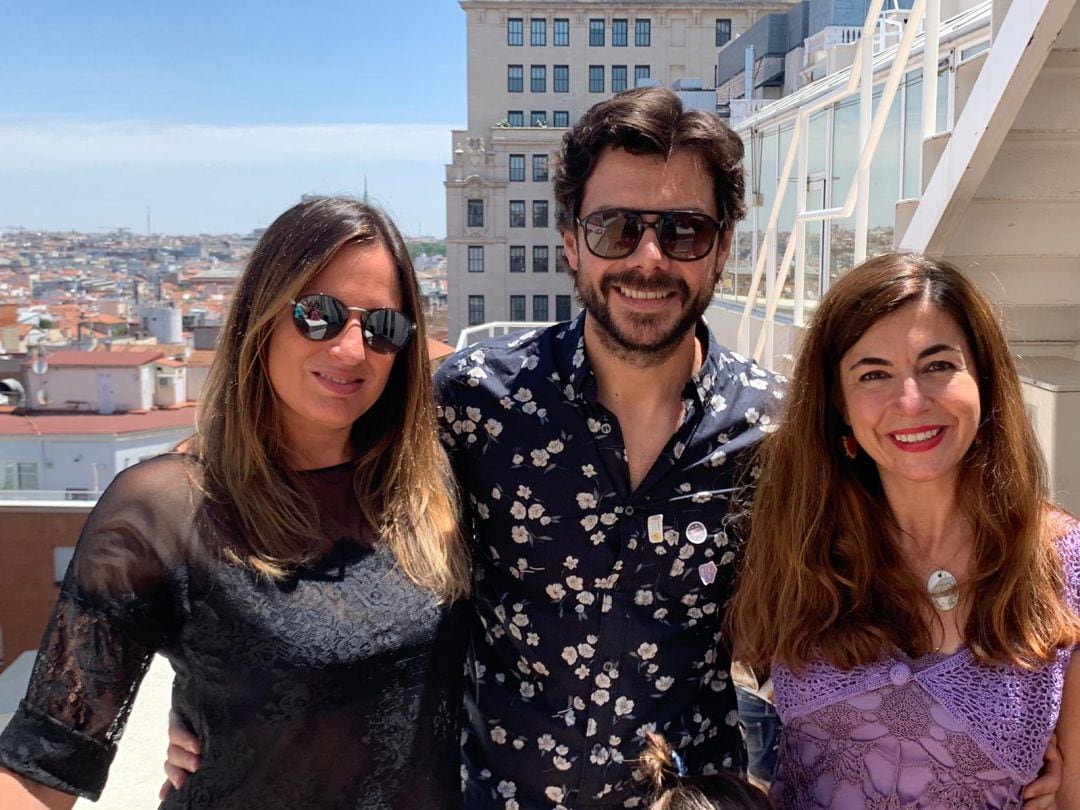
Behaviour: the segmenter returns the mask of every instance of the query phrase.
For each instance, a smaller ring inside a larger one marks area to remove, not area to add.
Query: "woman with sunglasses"
[[[460,600],[468,592],[468,559],[456,531],[457,502],[448,465],[437,438],[419,291],[402,237],[384,213],[349,198],[316,198],[290,208],[264,232],[239,283],[198,416],[197,433],[176,452],[143,462],[120,474],[100,499],[84,528],[42,645],[26,697],[0,740],[0,807],[70,807],[75,795],[98,797],[139,682],[156,651],[168,657],[176,673],[173,703],[201,739],[202,767],[164,801],[164,807],[442,808],[455,805],[459,795],[457,726],[465,623]]]

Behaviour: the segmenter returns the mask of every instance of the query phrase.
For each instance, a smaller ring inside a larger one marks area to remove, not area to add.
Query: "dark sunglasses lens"
[[[318,294],[303,296],[294,303],[293,320],[301,334],[313,340],[324,340],[331,339],[339,333],[348,319],[348,310],[336,299],[330,296]]]
[[[715,226],[711,219],[701,214],[675,212],[664,216],[660,236],[661,245],[666,252],[674,258],[685,260],[693,260],[701,258],[708,253],[712,246],[715,236]]]
[[[397,310],[387,308],[373,310],[367,313],[364,323],[364,334],[366,343],[373,351],[383,354],[393,354],[404,348],[408,343],[412,335],[414,326],[411,320],[403,313]]]
[[[587,218],[584,225],[587,244],[592,252],[598,256],[608,258],[622,258],[632,253],[640,240],[643,228],[641,219],[637,214],[615,211],[594,213]]]

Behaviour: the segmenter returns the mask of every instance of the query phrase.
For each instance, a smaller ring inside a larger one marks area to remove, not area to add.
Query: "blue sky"
[[[154,233],[244,232],[267,223],[304,193],[362,193],[366,174],[370,195],[389,209],[406,233],[445,234],[444,164],[451,156],[450,128],[466,121],[465,18],[456,0],[423,0],[419,2],[188,0],[172,3],[2,0],[5,46],[0,51],[0,227],[92,230],[122,226],[145,232],[148,206]]]

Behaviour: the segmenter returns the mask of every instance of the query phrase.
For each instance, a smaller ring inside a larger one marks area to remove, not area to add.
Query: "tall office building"
[[[645,84],[661,84],[679,89],[689,105],[716,111],[715,72],[718,51],[762,16],[788,8],[793,0],[697,0],[693,2],[608,2],[604,0],[557,0],[545,3],[525,3],[520,0],[461,0],[466,16],[468,51],[468,129],[452,131],[453,160],[446,168],[449,319],[451,342],[466,326],[495,321],[546,321],[568,319],[577,306],[562,261],[562,240],[555,228],[555,208],[550,181],[552,160],[564,132],[587,108],[617,92]]]

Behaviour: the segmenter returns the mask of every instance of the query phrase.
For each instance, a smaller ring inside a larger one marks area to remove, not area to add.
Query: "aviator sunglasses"
[[[305,295],[291,302],[293,322],[302,336],[315,341],[330,340],[340,334],[348,321],[352,312],[358,313],[365,343],[374,352],[386,355],[394,354],[405,348],[416,329],[416,325],[401,311],[391,308],[367,309],[347,306],[335,297],[322,293]]]
[[[612,259],[625,258],[636,250],[647,228],[655,229],[660,250],[670,258],[682,261],[693,261],[703,258],[711,251],[718,233],[723,230],[723,224],[704,213],[695,211],[667,210],[662,211],[611,209],[594,212],[585,217],[575,218],[584,230],[586,244],[591,252],[598,257]],[[657,216],[654,222],[645,222],[643,216]]]

